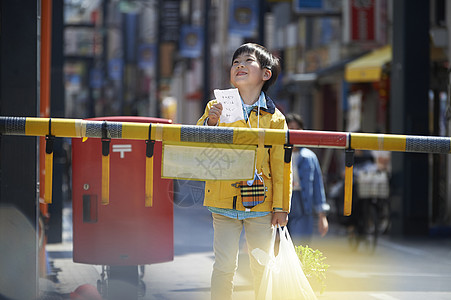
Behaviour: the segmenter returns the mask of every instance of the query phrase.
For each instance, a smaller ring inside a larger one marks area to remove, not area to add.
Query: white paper
[[[218,89],[214,90],[215,97],[217,101],[223,105],[223,110],[220,119],[221,123],[232,123],[244,119],[242,107],[242,103],[241,98],[239,94],[238,89],[234,88],[235,89],[220,90]]]

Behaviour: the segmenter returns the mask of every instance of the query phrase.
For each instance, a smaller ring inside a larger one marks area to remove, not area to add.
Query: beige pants
[[[258,291],[261,279],[264,269],[254,258],[250,252],[255,248],[259,248],[267,252],[271,241],[272,231],[271,221],[272,217],[271,213],[264,217],[250,218],[243,220],[234,219],[213,213],[214,241],[214,247],[215,261],[213,267],[211,282],[211,300],[228,300],[232,299],[233,283],[233,278],[237,269],[238,263],[239,243],[241,232],[244,226],[250,261],[250,266],[254,281],[254,290]]]

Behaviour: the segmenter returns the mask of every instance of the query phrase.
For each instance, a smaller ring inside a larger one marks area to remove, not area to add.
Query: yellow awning
[[[346,81],[351,82],[370,82],[379,81],[381,77],[382,73],[382,69],[385,64],[391,61],[392,57],[392,49],[390,44],[381,48],[375,50],[347,64],[345,70],[345,77]]]

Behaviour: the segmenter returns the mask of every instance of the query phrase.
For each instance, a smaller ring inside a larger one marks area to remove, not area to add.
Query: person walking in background
[[[264,187],[259,191],[267,195],[260,198],[256,195],[250,198],[241,196],[242,183],[238,181],[207,181],[205,185],[205,195],[204,204],[212,212],[214,232],[214,247],[215,260],[211,280],[211,300],[232,299],[233,285],[233,280],[238,264],[239,242],[243,226],[246,234],[246,240],[249,254],[255,247],[269,252],[273,227],[277,225],[286,226],[290,204],[290,196],[283,198],[284,185],[291,189],[291,181],[283,183],[284,155],[284,149],[282,145],[274,145],[270,148],[258,147],[255,166],[251,166],[255,171],[254,180],[249,181]],[[284,115],[277,109],[274,103],[266,94],[267,89],[275,82],[280,71],[279,59],[275,57],[265,48],[257,44],[249,43],[240,46],[234,53],[230,70],[230,82],[237,89],[241,100],[242,116],[236,121],[229,123],[224,122],[225,118],[221,118],[223,105],[216,100],[209,101],[203,115],[198,121],[196,125],[230,127],[265,128],[288,130]],[[250,266],[254,280],[254,289],[257,295],[264,269],[250,254]]]
[[[314,231],[314,227],[315,213],[318,218],[318,231],[322,237],[326,235],[328,231],[328,222],[326,214],[329,210],[329,206],[326,201],[324,186],[320,166],[317,157],[313,151],[303,147],[299,148],[295,147],[293,150],[292,160],[293,168],[293,180],[292,205],[288,223],[288,229],[295,244],[306,244],[310,241]],[[286,115],[286,119],[289,129],[298,130],[304,130],[304,124],[301,115],[291,113]]]

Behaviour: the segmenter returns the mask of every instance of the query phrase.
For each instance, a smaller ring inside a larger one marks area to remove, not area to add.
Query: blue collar
[[[253,105],[253,107],[257,107],[260,106],[260,109],[267,109],[266,101],[265,96],[265,95],[262,91],[261,93],[258,100]]]
[[[242,104],[242,108],[245,121],[247,121],[249,115],[252,110],[257,109],[260,107],[260,109],[266,109],[267,107],[264,93],[262,91],[258,99],[254,104],[250,105],[245,104],[242,98],[241,97]]]
[[[258,103],[260,103],[260,109],[268,113],[273,114],[275,113],[275,108],[276,108],[275,104],[271,98],[263,92],[262,91],[259,98],[252,106],[244,105],[244,101],[242,106],[244,115],[247,116],[250,111],[258,107]],[[245,108],[247,107],[248,109]]]
[[[262,91],[258,99],[254,104],[250,105],[245,104],[242,98],[241,99],[242,103],[243,111],[245,114],[249,114],[249,113],[254,107],[258,109],[259,105],[261,110],[262,108],[267,109],[266,101],[265,96],[263,92]]]

